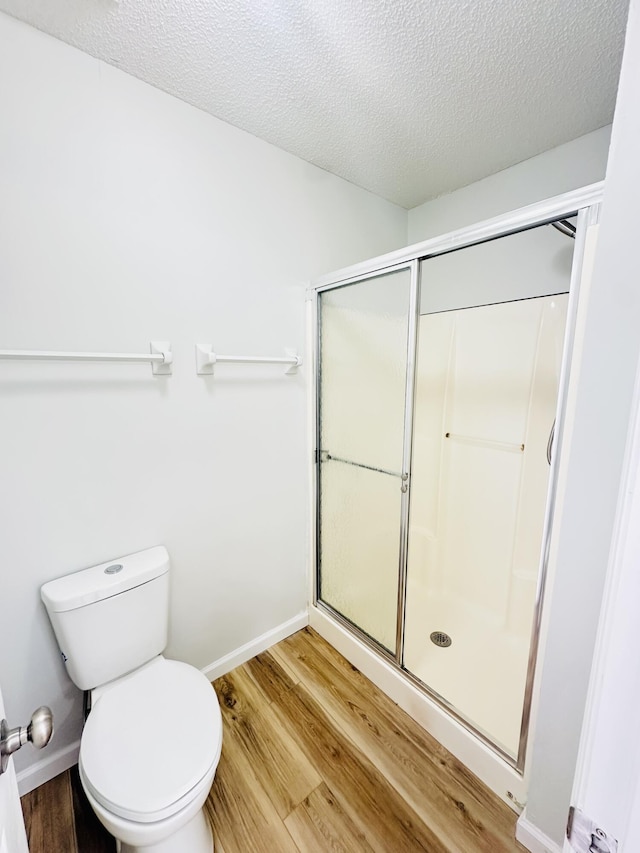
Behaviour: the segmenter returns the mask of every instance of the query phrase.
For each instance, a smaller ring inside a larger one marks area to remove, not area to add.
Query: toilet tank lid
[[[41,588],[41,597],[49,612],[62,612],[85,606],[116,595],[145,583],[168,572],[169,568],[169,556],[165,546],[156,546],[127,556],[120,557],[101,564],[45,583]]]

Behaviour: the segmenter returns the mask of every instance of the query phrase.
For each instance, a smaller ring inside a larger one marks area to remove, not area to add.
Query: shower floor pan
[[[418,585],[408,588],[405,630],[404,667],[448,703],[475,728],[481,731],[493,742],[511,755],[516,756],[518,750],[529,647],[529,637],[513,635],[477,608],[452,596],[430,594]],[[451,640],[450,646],[437,645],[429,638],[433,632],[447,634]]]

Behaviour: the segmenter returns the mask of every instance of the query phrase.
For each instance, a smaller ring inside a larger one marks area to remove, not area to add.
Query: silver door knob
[[[6,770],[10,756],[28,742],[32,743],[34,747],[40,749],[46,746],[50,740],[53,733],[53,715],[49,707],[42,706],[33,713],[29,724],[25,727],[10,729],[7,720],[3,719],[0,723],[0,775]]]

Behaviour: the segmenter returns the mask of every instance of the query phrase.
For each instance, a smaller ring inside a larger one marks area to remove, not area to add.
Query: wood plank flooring
[[[84,794],[76,766],[58,776],[21,798],[22,807],[30,853],[116,853],[115,841],[100,824]]]
[[[430,853],[508,853],[525,850],[514,839],[516,815],[472,775],[469,771],[311,629],[306,628],[214,682],[223,714],[224,734],[222,755],[206,808],[213,827],[217,853],[402,853],[421,850]],[[22,799],[31,853],[111,853],[115,848],[84,800],[77,773],[63,774]]]

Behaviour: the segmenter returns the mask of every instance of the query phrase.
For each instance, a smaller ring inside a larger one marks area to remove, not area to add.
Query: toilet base
[[[149,846],[133,846],[117,841],[117,847],[118,853],[185,853],[185,851],[199,851],[213,853],[214,847],[211,829],[204,812],[201,808],[180,830],[164,840]]]

